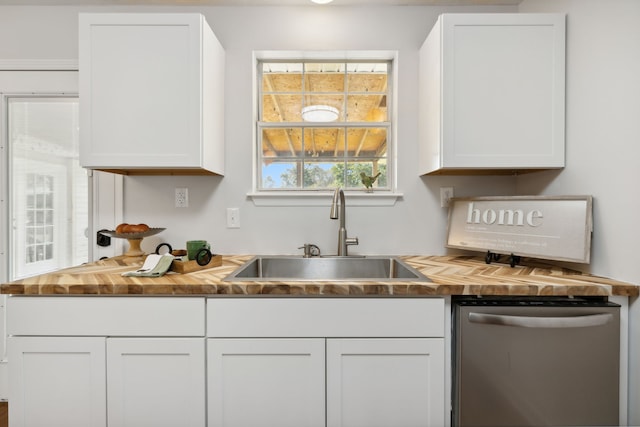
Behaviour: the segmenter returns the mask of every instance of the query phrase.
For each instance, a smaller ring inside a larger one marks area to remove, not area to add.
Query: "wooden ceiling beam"
[[[267,145],[268,150],[273,151],[276,155],[278,152],[276,148],[271,142],[268,136],[263,132],[262,141],[263,144]]]
[[[305,94],[309,92],[312,92],[311,84],[307,73],[303,73],[303,85],[304,83],[303,92],[305,95],[305,105],[310,105],[310,96]],[[315,130],[312,129],[311,134],[310,148],[314,154],[318,152],[317,151],[315,141]],[[303,134],[303,139],[306,145],[307,142]],[[306,88],[310,88],[307,92]]]
[[[263,74],[263,78],[268,90],[271,94],[270,96],[277,114],[281,122],[285,120],[282,113],[282,109],[277,98],[273,93],[274,92],[272,82],[269,74]],[[295,148],[293,144],[289,130],[286,130],[285,133],[289,150],[292,156],[296,156]]]

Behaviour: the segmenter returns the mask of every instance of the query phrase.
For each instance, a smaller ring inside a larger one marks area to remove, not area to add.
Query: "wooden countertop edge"
[[[562,296],[571,295],[626,296],[630,297],[640,295],[640,288],[635,285],[579,272],[536,260],[524,260],[521,265],[513,268],[503,264],[484,264],[483,257],[469,256],[399,256],[407,263],[430,278],[432,282],[373,281],[369,282],[320,281],[278,282],[221,282],[224,277],[253,256],[250,255],[224,255],[222,266],[186,274],[171,273],[160,278],[122,277],[121,273],[135,268],[142,264],[142,258],[115,257],[104,261],[78,266],[1,285],[0,293],[19,295],[158,295],[175,296],[197,295],[220,296],[226,295],[352,296],[416,296],[479,295]]]

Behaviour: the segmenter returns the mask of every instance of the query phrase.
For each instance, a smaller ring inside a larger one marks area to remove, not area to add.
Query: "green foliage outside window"
[[[303,175],[303,180],[302,189],[342,188],[353,189],[364,188],[361,180],[360,173],[363,172],[368,176],[374,175],[372,163],[358,162],[360,163],[336,163],[330,166],[326,163],[320,164],[305,164]],[[299,178],[299,171],[298,167],[294,165],[283,172],[279,175],[281,188],[301,188],[298,184]],[[376,172],[382,172],[375,185],[384,188],[387,184],[387,169],[386,164],[382,163],[378,167]],[[273,177],[268,176],[263,179],[263,188],[275,188],[275,182]]]

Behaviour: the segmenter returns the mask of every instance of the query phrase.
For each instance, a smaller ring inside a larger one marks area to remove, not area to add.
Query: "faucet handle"
[[[359,243],[358,237],[351,238],[349,237],[345,239],[345,244],[348,245],[358,245]]]
[[[320,256],[320,249],[317,245],[308,243],[305,243],[302,247],[297,248],[299,249],[304,249],[304,253],[303,257],[306,258],[314,257],[316,256]]]

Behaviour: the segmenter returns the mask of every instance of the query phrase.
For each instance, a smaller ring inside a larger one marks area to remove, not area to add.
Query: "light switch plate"
[[[227,208],[227,228],[240,228],[239,208]]]

